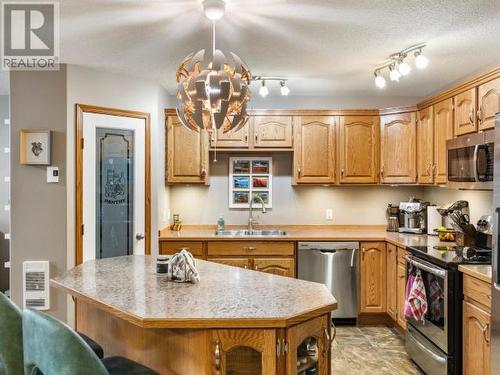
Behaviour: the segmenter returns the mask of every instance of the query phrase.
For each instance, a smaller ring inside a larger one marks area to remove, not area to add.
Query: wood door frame
[[[76,103],[75,108],[76,137],[75,148],[76,156],[75,160],[76,178],[75,188],[76,192],[75,198],[76,212],[75,238],[76,252],[76,265],[82,264],[83,258],[83,233],[82,229],[83,223],[83,130],[83,113],[90,113],[131,118],[142,119],[145,121],[145,254],[149,255],[151,252],[151,162],[150,147],[151,117],[150,113],[110,108],[96,106]]]

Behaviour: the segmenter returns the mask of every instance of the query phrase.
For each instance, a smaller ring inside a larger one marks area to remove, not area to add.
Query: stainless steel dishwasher
[[[332,314],[332,318],[341,319],[356,319],[358,315],[358,258],[359,242],[299,242],[298,247],[298,278],[304,280],[312,281],[325,284],[329,289],[338,302],[338,308]]]

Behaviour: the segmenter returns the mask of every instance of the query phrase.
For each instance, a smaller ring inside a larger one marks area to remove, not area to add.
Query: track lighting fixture
[[[383,69],[388,68],[389,70],[389,77],[391,81],[398,82],[402,76],[406,76],[411,72],[412,68],[405,59],[408,57],[409,53],[414,52],[415,62],[416,69],[423,69],[427,67],[429,63],[428,58],[421,53],[426,44],[422,43],[405,49],[397,53],[392,54],[385,63],[375,68],[374,75],[375,73],[375,83],[378,88],[382,88],[385,87],[386,82],[382,74]]]
[[[280,92],[282,96],[288,96],[290,92],[290,90],[286,83],[287,83],[287,78],[282,77],[266,76],[253,76],[251,81],[261,81],[261,88],[260,86],[259,92],[260,96],[265,97],[269,94],[269,90],[267,86],[266,85],[266,81],[276,81],[280,83]]]
[[[266,81],[264,80],[262,80],[262,84],[259,90],[259,94],[263,97],[266,97],[269,93],[269,91],[267,87],[266,86]]]

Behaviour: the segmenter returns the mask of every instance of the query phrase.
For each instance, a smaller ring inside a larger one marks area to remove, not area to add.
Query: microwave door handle
[[[478,158],[478,154],[480,147],[480,145],[475,145],[474,148],[473,162],[474,168],[474,178],[477,183],[479,180],[479,171]]]

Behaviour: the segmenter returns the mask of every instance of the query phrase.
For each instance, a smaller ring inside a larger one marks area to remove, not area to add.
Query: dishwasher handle
[[[350,263],[351,268],[354,268],[355,267],[354,262],[354,260],[357,249],[352,249],[351,260],[351,265]]]

